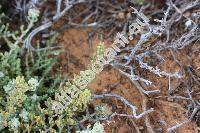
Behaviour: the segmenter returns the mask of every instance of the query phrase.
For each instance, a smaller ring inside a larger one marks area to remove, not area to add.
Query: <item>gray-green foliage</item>
[[[25,64],[24,62],[25,68],[24,67],[25,72],[24,72],[28,80],[29,79],[34,76],[38,76],[36,77],[40,80],[40,84],[38,93],[46,96],[47,98],[47,94],[53,94],[55,91],[55,87],[58,87],[61,81],[61,78],[59,74],[55,73],[51,73],[52,68],[57,59],[57,55],[62,51],[60,50],[49,50],[48,48],[51,47],[52,44],[55,43],[57,35],[56,35],[53,37],[48,41],[47,42],[47,47],[45,50],[38,51],[36,52],[32,52],[28,54],[25,55]]]
[[[21,26],[19,31],[12,31],[9,25],[6,20],[6,16],[2,13],[0,16],[0,131],[12,131],[16,130],[20,132],[20,127],[23,129],[24,126],[28,131],[30,127],[26,127],[28,123],[32,121],[36,121],[36,123],[30,125],[34,126],[33,130],[37,130],[38,132],[39,127],[46,126],[41,124],[37,125],[37,121],[39,119],[45,120],[45,114],[41,114],[44,110],[40,107],[49,96],[50,98],[59,87],[61,82],[61,77],[59,73],[53,73],[52,69],[57,59],[57,55],[62,51],[58,50],[54,50],[48,49],[55,43],[57,35],[55,35],[50,39],[46,43],[47,48],[39,51],[29,52],[21,52],[21,48],[26,37],[29,31],[33,28],[34,24],[37,20],[39,13],[39,11],[35,9],[30,9],[28,16],[28,22],[27,26]],[[38,42],[36,46],[38,48],[40,48],[40,43]],[[6,129],[7,126],[10,129]]]
[[[11,131],[18,132],[40,132],[44,131],[48,129],[50,133],[51,132],[63,131],[66,132],[70,131],[72,126],[76,127],[83,118],[84,114],[77,118],[78,114],[84,112],[87,106],[91,99],[91,92],[89,89],[85,88],[81,90],[79,95],[71,100],[70,104],[61,115],[55,117],[55,113],[51,107],[52,101],[52,97],[54,99],[55,92],[59,92],[62,88],[66,90],[70,96],[73,92],[69,90],[69,86],[61,86],[61,77],[59,72],[51,71],[57,59],[57,55],[62,51],[60,50],[51,50],[52,46],[56,41],[57,34],[47,41],[46,42],[46,47],[41,49],[39,41],[34,45],[36,50],[37,51],[25,51],[22,48],[29,32],[33,28],[34,24],[37,20],[39,12],[34,9],[30,9],[28,18],[28,22],[27,26],[21,26],[19,31],[9,31],[11,29],[4,19],[5,15],[1,13],[0,28],[0,97],[0,132],[7,132]],[[94,132],[104,132],[103,127],[100,123],[96,123],[92,129],[88,125],[87,131]],[[102,47],[98,47],[97,50],[97,55],[100,55],[104,53]],[[73,81],[81,82],[81,76],[77,76]],[[81,72],[83,75],[87,74],[88,70]],[[95,56],[93,62],[95,62],[97,56]],[[66,80],[62,78],[62,83]],[[4,41],[6,43],[1,43]],[[102,114],[99,113],[98,116]]]
[[[21,61],[19,57],[18,56],[19,49],[17,46],[15,50],[14,50],[2,53],[1,51],[0,56],[0,63],[1,61],[0,68],[1,72],[3,75],[0,81],[0,88],[4,88],[2,87],[7,84],[10,80],[16,77],[16,76],[21,74],[21,70],[20,65]]]

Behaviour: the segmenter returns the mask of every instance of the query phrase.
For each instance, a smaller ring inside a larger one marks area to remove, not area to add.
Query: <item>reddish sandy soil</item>
[[[166,129],[183,121],[187,119],[186,112],[186,108],[183,108],[187,101],[179,100],[173,100],[167,99],[168,82],[168,78],[161,78],[153,74],[149,73],[145,71],[141,71],[144,76],[149,80],[153,81],[153,85],[149,86],[142,86],[146,89],[150,90],[155,89],[159,89],[161,92],[157,94],[147,96],[141,95],[141,94],[131,81],[121,74],[116,70],[110,66],[106,66],[102,72],[98,75],[89,86],[93,93],[101,93],[110,92],[118,94],[122,96],[132,103],[138,107],[138,113],[142,112],[142,106],[144,102],[142,97],[145,97],[147,101],[147,108],[153,108],[156,110],[147,116],[147,117],[136,120],[137,119],[132,119],[119,117],[115,117],[112,122],[104,122],[106,129],[106,133],[143,133],[150,132],[150,128],[148,128],[148,124],[153,128],[156,133],[165,133]],[[63,75],[73,78],[73,74],[79,74],[80,70],[85,70],[85,69],[89,63],[96,46],[100,41],[104,41],[107,48],[111,46],[112,40],[102,40],[97,36],[90,38],[88,36],[91,31],[90,29],[78,29],[72,28],[64,31],[60,36],[60,44],[64,46],[65,52],[60,55],[60,68],[62,71]],[[191,45],[191,46],[175,54],[176,57],[184,67],[191,66],[199,73],[200,67],[200,53],[198,53],[199,45]],[[180,67],[177,62],[175,62],[172,56],[169,51],[162,53],[165,58],[165,63],[159,66],[163,70],[174,72],[181,69],[186,69]],[[196,133],[200,131],[197,126],[193,121],[175,131],[178,133]],[[130,110],[117,100],[113,100],[107,103],[114,106],[116,111],[125,113],[126,111],[130,112]],[[180,81],[176,79],[171,79],[171,85],[172,89],[179,88],[177,94],[185,94],[181,90],[180,85]],[[186,72],[183,79],[186,79],[188,75]],[[200,92],[199,88],[197,88],[196,93]],[[134,43],[130,45],[134,45]]]

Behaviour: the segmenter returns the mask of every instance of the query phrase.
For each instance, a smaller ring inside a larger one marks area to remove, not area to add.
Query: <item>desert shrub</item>
[[[20,29],[20,32],[9,31],[9,25],[4,23],[2,18],[1,21],[1,38],[7,43],[3,44],[9,47],[7,51],[3,50],[0,54],[0,89],[1,87],[0,94],[1,105],[0,114],[0,124],[1,122],[0,131],[12,131],[16,132],[27,131],[27,132],[34,131],[47,131],[54,132],[63,130],[64,131],[70,131],[70,128],[63,128],[68,126],[72,127],[78,124],[81,119],[84,119],[83,116],[78,117],[78,122],[76,117],[79,113],[84,112],[90,102],[92,95],[90,89],[84,87],[80,92],[77,97],[72,97],[69,106],[65,108],[63,112],[58,115],[52,110],[52,106],[55,92],[57,94],[64,91],[70,96],[72,96],[73,90],[72,86],[76,83],[82,82],[80,81],[87,77],[81,77],[85,75],[91,74],[89,70],[83,71],[81,72],[81,76],[76,75],[72,83],[69,81],[65,83],[65,78],[61,78],[60,74],[52,71],[53,66],[57,60],[57,56],[62,50],[51,50],[51,45],[56,42],[57,33],[50,39],[46,43],[46,49],[40,48],[39,41],[36,46],[38,50],[32,51],[26,51],[23,44],[28,32],[33,26],[37,19],[39,12],[35,9],[30,9],[28,18],[30,19],[26,30],[23,25]],[[103,44],[97,48],[97,51],[92,60],[91,63],[95,63],[95,61],[102,53]],[[100,130],[103,131],[103,127],[99,124],[97,122],[91,130],[88,126],[88,131],[95,132]],[[1,18],[6,17],[2,13]],[[89,64],[88,68],[91,66]]]
[[[52,69],[57,59],[57,55],[62,51],[60,50],[52,50],[48,49],[55,42],[57,35],[55,35],[50,39],[46,43],[47,49],[40,49],[42,50],[32,52],[26,51],[22,48],[25,37],[26,38],[27,34],[37,21],[40,12],[36,9],[30,9],[28,13],[28,23],[27,27],[23,26],[20,27],[20,31],[9,31],[9,25],[6,21],[5,17],[7,17],[2,13],[0,16],[0,39],[6,42],[1,44],[0,59],[0,95],[1,105],[0,113],[1,117],[0,121],[1,125],[0,130],[3,131],[20,131],[24,128],[28,131],[32,129],[28,126],[32,126],[39,123],[39,119],[45,118],[45,114],[40,113],[44,110],[40,107],[44,105],[44,101],[49,97],[54,94],[57,89],[60,85],[61,81],[61,77],[59,73],[52,74]],[[39,125],[34,127],[33,129],[37,130],[45,124],[43,119]],[[39,50],[40,48],[39,42],[37,46]],[[8,46],[8,49],[3,49]]]

